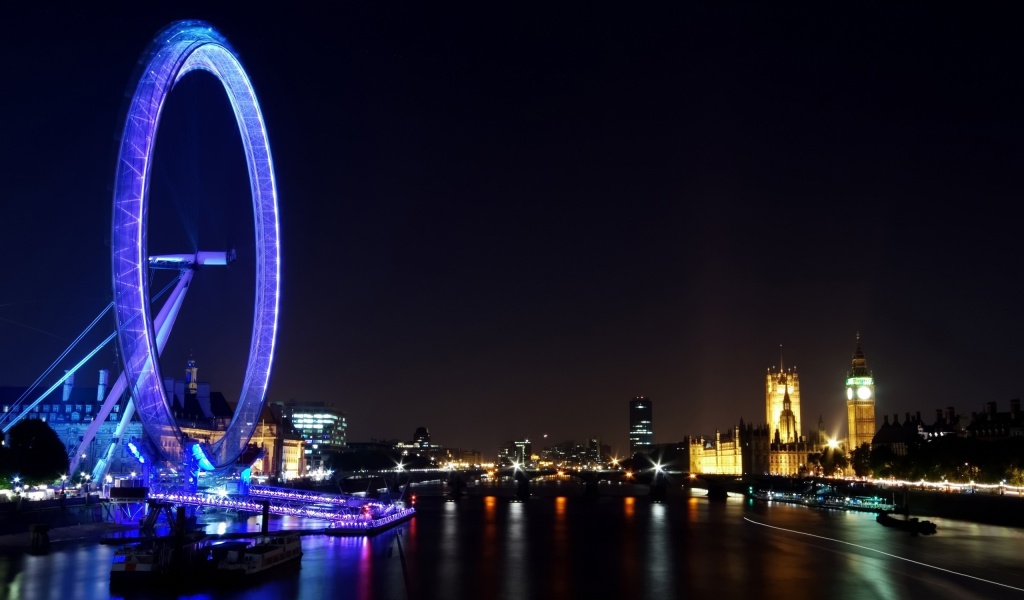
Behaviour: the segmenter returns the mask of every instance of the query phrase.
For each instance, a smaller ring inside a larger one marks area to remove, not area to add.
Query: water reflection
[[[849,569],[843,570],[849,574],[843,578],[855,589],[861,589],[866,595],[885,600],[899,600],[906,593],[893,583],[891,576],[891,564],[881,556],[870,556],[860,553],[848,552],[844,555]]]
[[[446,502],[443,506],[441,536],[439,547],[440,554],[439,571],[439,584],[442,589],[449,590],[456,589],[459,583],[460,571],[459,549],[460,545],[458,538],[459,528],[458,504],[451,502]]]
[[[361,551],[359,555],[358,568],[358,588],[357,597],[361,600],[372,600],[373,596],[372,577],[372,547],[369,538],[359,538]]]
[[[234,590],[206,591],[183,597],[199,600],[249,600],[255,598],[318,600],[335,597],[361,599],[598,598],[766,597],[807,598],[903,598],[916,596],[974,598],[1019,597],[1020,592],[996,584],[1024,587],[1018,556],[1024,534],[1021,530],[939,521],[939,536],[908,536],[876,524],[872,515],[817,511],[803,507],[751,505],[741,500],[715,503],[701,497],[676,497],[657,505],[644,498],[589,498],[558,496],[513,503],[503,498],[464,498],[455,504],[421,497],[418,516],[410,523],[370,538],[312,535],[303,537],[304,556],[300,572]],[[0,557],[0,573],[5,573],[7,599],[107,599],[112,547],[90,544],[57,548],[49,556]],[[145,600],[177,596],[143,589],[131,598]]]
[[[479,564],[475,570],[476,587],[475,596],[483,598],[492,596],[496,590],[500,588],[501,549],[499,545],[498,526],[498,498],[494,496],[486,496],[484,500],[484,506],[483,525],[479,542]]]
[[[675,597],[674,580],[675,573],[674,564],[674,554],[669,543],[669,538],[672,534],[671,525],[667,516],[667,509],[664,504],[658,503],[651,506],[646,535],[647,542],[645,551],[647,567],[644,590],[647,598],[658,599]]]
[[[623,516],[621,528],[618,536],[621,541],[621,553],[617,552],[612,553],[611,560],[617,561],[621,576],[618,581],[619,596],[627,598],[633,596],[639,587],[639,578],[641,558],[639,552],[634,527],[634,523],[636,507],[636,499],[632,497],[624,497],[622,503],[622,512]]]
[[[109,593],[109,565],[112,558],[112,549],[105,547],[98,548],[82,546],[78,546],[51,556],[24,556],[23,572],[17,583],[11,586],[12,590],[21,590],[21,598],[53,599],[106,597]],[[96,559],[105,560],[106,567],[98,572],[93,567]]]
[[[551,532],[552,540],[552,555],[550,559],[550,566],[551,572],[549,577],[550,585],[549,589],[552,597],[559,598],[565,598],[572,597],[571,559],[569,537],[569,528],[567,518],[567,497],[559,496],[554,499],[555,508],[554,512],[555,518]]]
[[[504,534],[505,542],[502,554],[506,568],[504,572],[502,589],[506,591],[506,597],[516,599],[530,597],[528,593],[529,561],[527,549],[528,535],[524,517],[524,503],[516,502],[508,504],[508,514]]]

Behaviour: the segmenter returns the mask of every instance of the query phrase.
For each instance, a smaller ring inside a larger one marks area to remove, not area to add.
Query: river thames
[[[454,502],[437,495],[419,495],[415,519],[372,538],[342,538],[313,535],[304,536],[302,569],[247,588],[178,595],[166,590],[144,590],[125,596],[110,596],[109,573],[114,547],[92,543],[62,544],[45,556],[0,554],[7,598],[68,600],[113,598],[278,599],[506,599],[625,598],[654,599],[703,597],[811,599],[864,598],[1024,598],[1024,530],[933,518],[938,527],[938,535],[917,536],[877,525],[874,514],[812,509],[800,506],[763,503],[736,497],[721,501],[708,500],[699,489],[670,496],[663,504],[641,496],[582,497],[576,489],[546,485],[526,502],[515,502],[509,494],[465,496]],[[271,529],[313,527],[324,524],[284,519],[271,521]],[[227,528],[259,530],[255,517]]]

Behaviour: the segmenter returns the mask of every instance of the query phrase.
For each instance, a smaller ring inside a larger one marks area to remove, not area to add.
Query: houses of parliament
[[[690,437],[684,439],[685,448],[677,448],[688,460],[687,470],[693,473],[741,475],[747,473],[762,473],[780,475],[798,475],[807,472],[810,455],[823,452],[829,445],[821,416],[817,419],[816,429],[809,435],[802,434],[799,373],[793,368],[785,369],[780,362],[779,368],[768,368],[765,378],[765,422],[758,424],[741,422],[725,435],[716,430],[714,438]],[[875,385],[858,337],[845,383],[847,422],[847,438],[835,442],[849,450],[871,442],[876,430],[875,413]]]

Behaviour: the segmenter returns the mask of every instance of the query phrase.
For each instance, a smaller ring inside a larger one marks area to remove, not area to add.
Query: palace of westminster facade
[[[806,471],[809,455],[824,452],[830,446],[820,416],[816,431],[809,436],[801,435],[800,381],[796,369],[783,369],[780,363],[780,369],[768,368],[765,380],[765,422],[758,425],[741,423],[725,434],[716,431],[714,439],[697,436],[685,438],[678,449],[687,463],[683,469],[693,473],[742,475],[746,473],[759,473],[781,475],[799,475]],[[847,406],[847,439],[838,443],[849,450],[871,443],[876,431],[875,410],[875,385],[857,336],[857,345],[845,383]]]

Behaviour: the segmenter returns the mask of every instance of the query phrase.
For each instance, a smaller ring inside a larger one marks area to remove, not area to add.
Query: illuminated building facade
[[[599,438],[592,437],[587,439],[587,444],[580,444],[573,441],[565,441],[544,447],[538,454],[539,459],[538,466],[549,467],[594,469],[605,468],[613,463],[610,445],[602,444]]]
[[[780,443],[790,443],[799,441],[801,419],[800,388],[798,375],[795,369],[784,370],[780,367],[777,371],[771,367],[766,374],[766,421],[773,436],[778,432]]]
[[[532,445],[529,439],[514,441],[512,445],[514,449],[513,456],[516,463],[522,466],[530,466],[532,457]]]
[[[172,402],[172,411],[176,421],[182,432],[191,438],[211,445],[224,437],[233,414],[231,407],[220,392],[211,391],[210,384],[199,380],[197,363],[190,359],[185,367],[185,380],[164,379],[164,385],[167,396]],[[304,472],[304,441],[284,427],[281,405],[268,403],[264,407],[248,444],[263,451],[252,464],[252,476],[286,480],[297,477]]]
[[[285,427],[280,404],[267,404],[263,412],[251,438],[250,443],[263,449],[263,455],[253,463],[251,474],[255,477],[264,477],[285,481],[299,477],[306,472],[305,441]]]
[[[702,437],[693,437],[688,440],[688,454],[689,464],[687,470],[692,473],[701,474],[712,474],[743,475],[743,448],[741,442],[741,428],[737,426],[724,437],[717,429],[713,440]]]
[[[163,382],[165,393],[171,404],[171,414],[182,433],[193,439],[212,444],[225,437],[233,412],[222,393],[212,391],[209,383],[199,381],[197,364],[191,359],[186,366],[184,379],[165,378]],[[61,389],[40,402],[22,417],[43,420],[54,430],[69,452],[78,447],[109,391],[109,371],[100,369],[96,387],[77,386],[75,374],[68,375]],[[264,450],[263,456],[253,464],[253,475],[287,479],[293,478],[304,472],[304,443],[283,428],[279,407],[275,412],[269,404],[264,410],[249,442]],[[90,472],[113,444],[107,473],[116,479],[140,470],[140,464],[127,448],[128,441],[143,439],[144,434],[141,422],[137,419],[130,420],[119,439],[114,439],[122,414],[122,403],[115,405],[90,443],[81,449],[78,474],[69,474],[69,479],[76,482],[83,472]],[[12,412],[18,398],[25,394],[24,388],[0,387],[0,413]]]
[[[782,444],[771,443],[769,454],[769,473],[773,475],[794,476],[803,476],[809,473],[808,464],[810,454],[822,452],[822,446],[805,442],[794,442]]]
[[[864,444],[871,444],[876,432],[875,407],[875,386],[872,374],[867,367],[866,360],[860,344],[860,337],[858,333],[856,349],[852,359],[851,369],[846,380],[846,388],[848,427],[847,449],[852,450]]]
[[[742,469],[744,474],[767,474],[771,472],[770,467],[771,437],[769,433],[767,424],[758,425],[746,424],[741,420],[740,425],[740,433],[742,449]]]
[[[287,481],[301,476],[301,474],[307,472],[305,450],[305,446],[303,440],[288,439],[281,447],[279,474],[280,479]]]
[[[812,436],[812,440],[808,441],[805,436],[800,436],[799,441],[784,443],[780,442],[770,434],[767,425],[753,426],[745,426],[741,423],[740,432],[742,447],[743,474],[761,475],[803,476],[808,473],[809,456],[813,453],[821,453],[824,447],[823,440],[822,424],[819,420],[819,433]]]
[[[27,404],[17,402],[28,390],[22,387],[0,387],[0,412],[5,414],[20,410],[23,415],[19,418],[38,419],[47,423],[70,452],[79,446],[87,429],[94,419],[105,399],[109,388],[109,371],[100,369],[96,386],[77,386],[74,372],[65,380],[61,389],[56,390],[29,410]],[[69,474],[69,480],[78,483],[83,471],[90,474],[98,459],[104,456],[113,442],[114,446],[107,472],[113,476],[127,475],[139,469],[139,464],[126,447],[127,440],[143,436],[142,424],[135,420],[130,422],[119,440],[113,439],[123,412],[123,401],[114,406],[90,443],[81,449],[79,473]]]
[[[421,426],[415,430],[412,441],[408,442],[399,442],[395,443],[394,447],[403,457],[408,456],[415,456],[425,458],[435,465],[442,464],[448,464],[451,460],[451,456],[447,449],[442,448],[437,444],[432,444],[430,440],[430,434],[427,427]]]
[[[649,452],[654,446],[653,431],[653,402],[645,397],[637,397],[630,401],[630,407],[629,411],[630,421],[629,439],[630,443],[630,456],[640,453]]]
[[[346,444],[347,419],[344,413],[327,407],[326,403],[322,402],[305,403],[289,402],[282,406],[282,419],[296,436],[302,439],[305,445],[304,453],[306,464],[306,473],[321,472],[326,469],[325,460],[333,453],[343,450]]]

